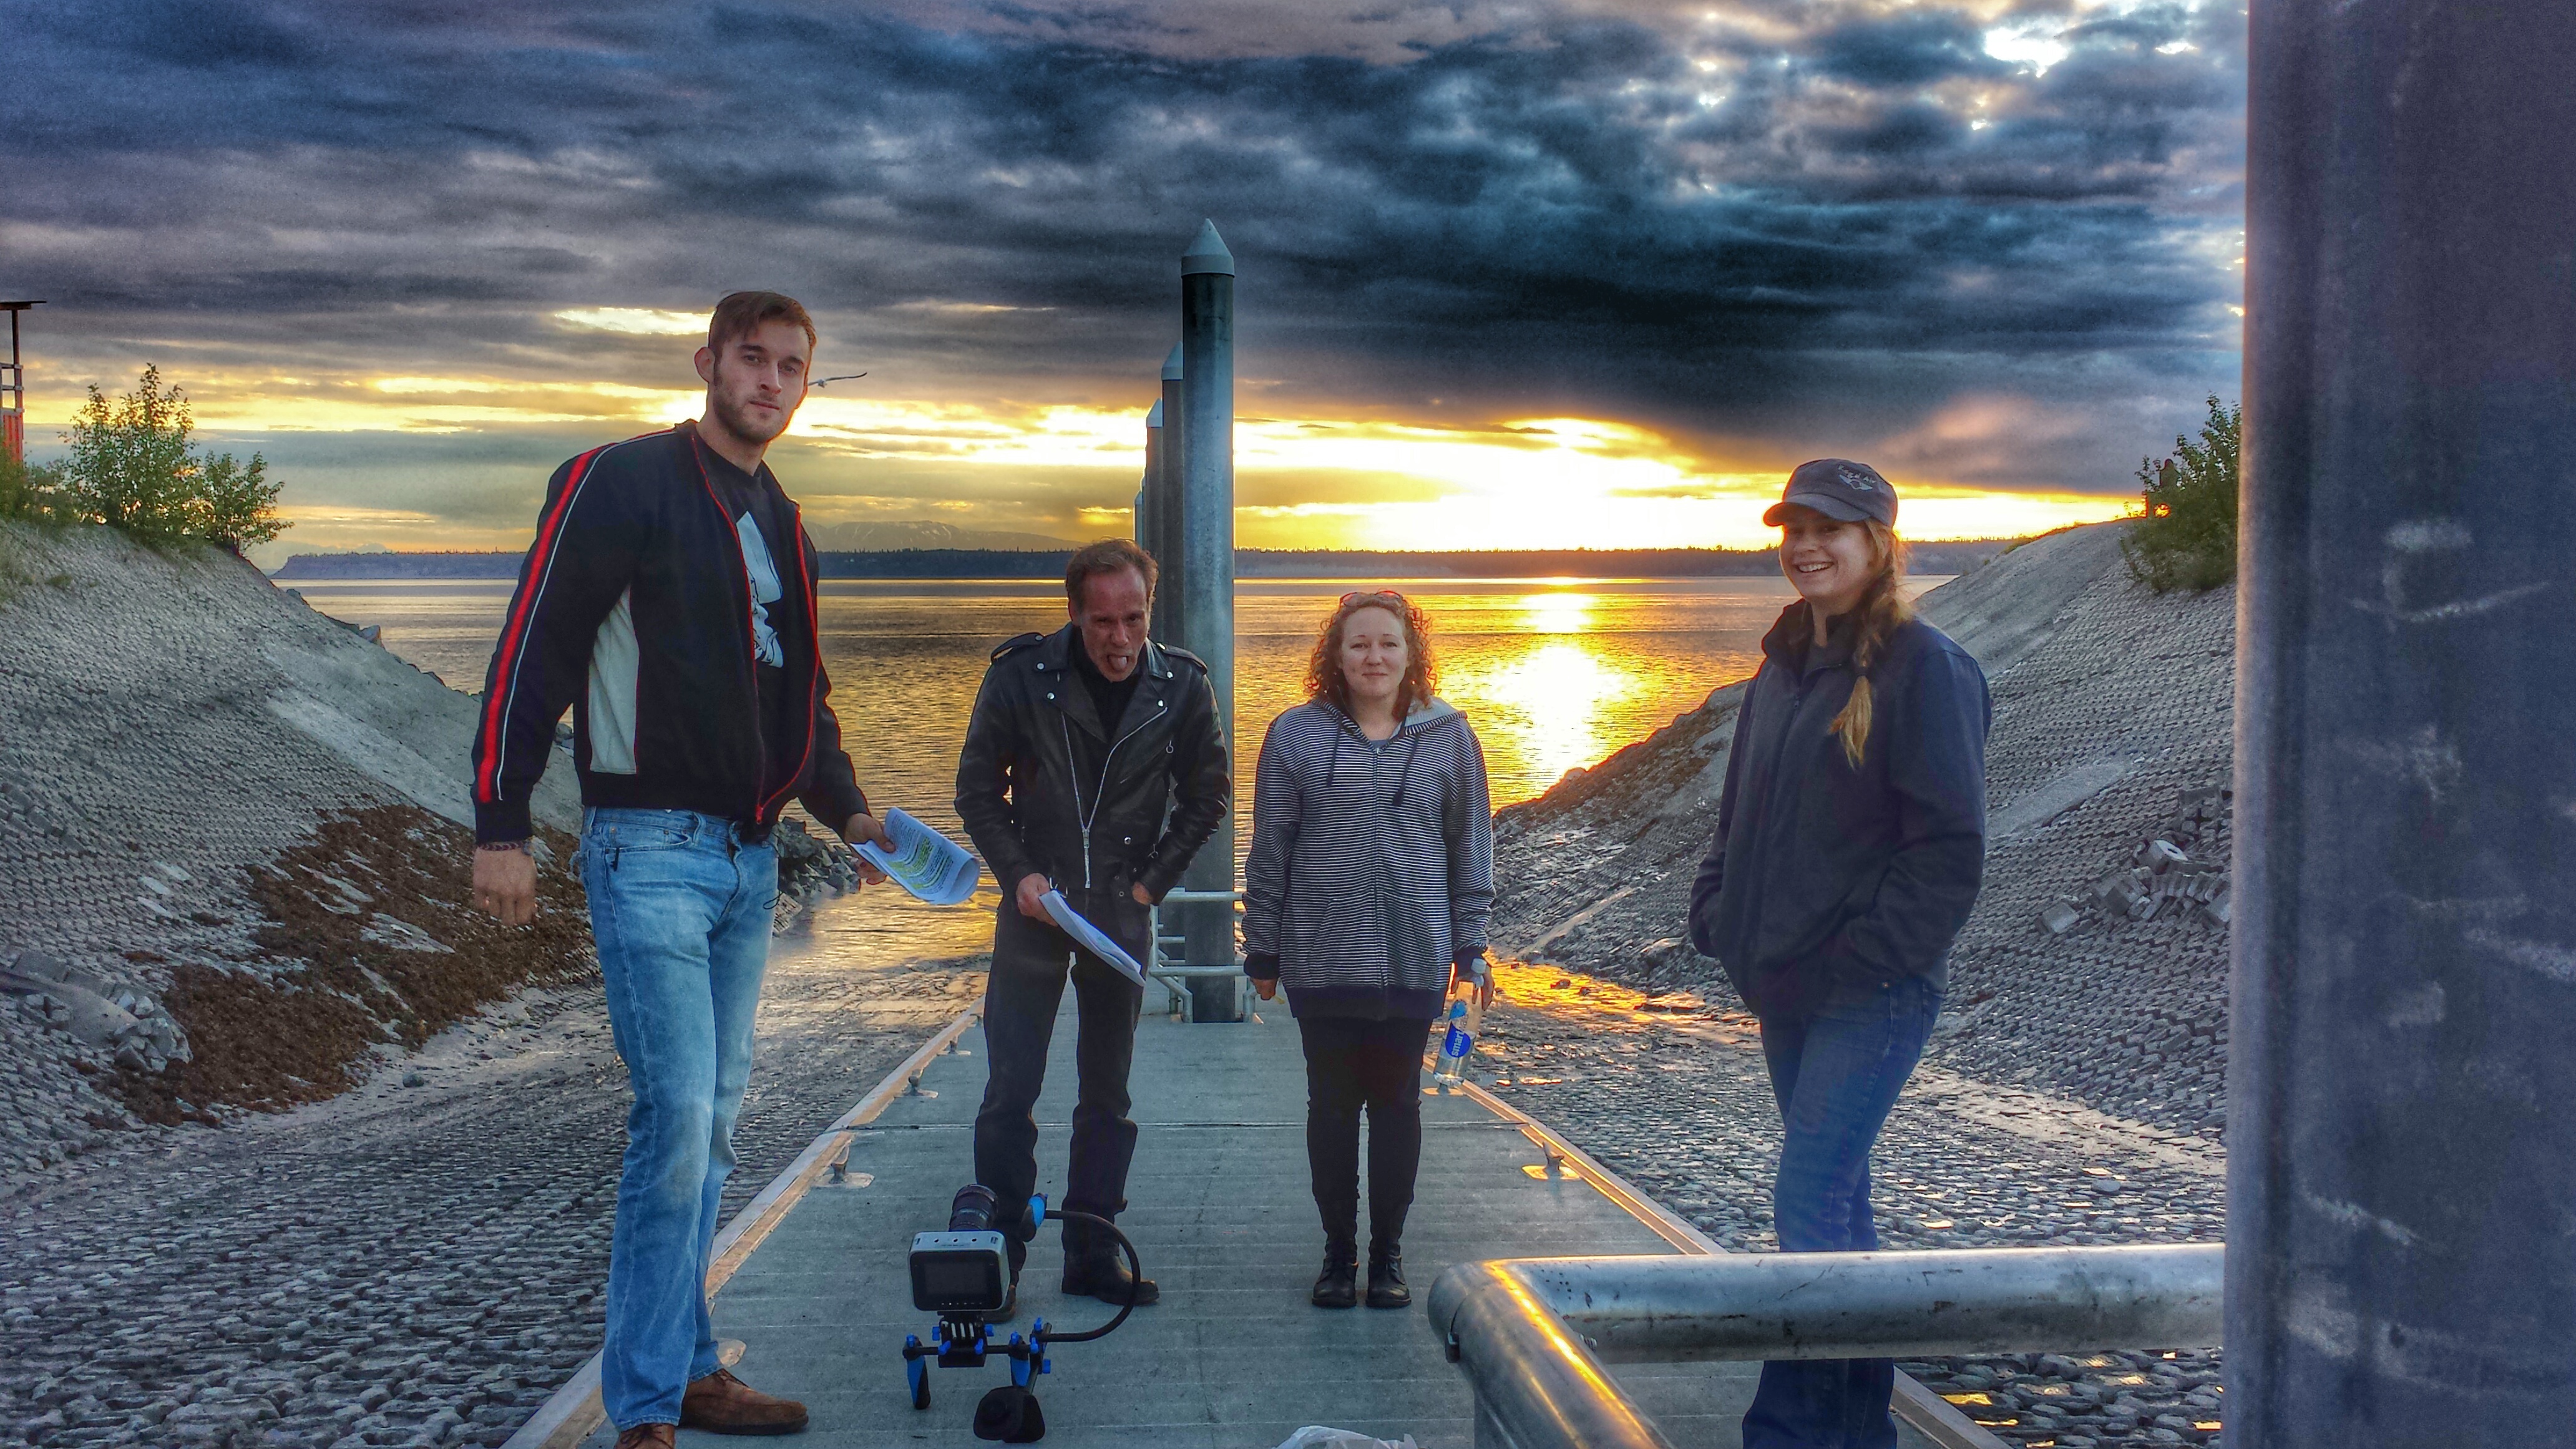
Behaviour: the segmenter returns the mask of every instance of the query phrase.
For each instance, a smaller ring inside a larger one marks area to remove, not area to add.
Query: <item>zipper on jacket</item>
[[[1078,789],[1078,773],[1070,739],[1069,724],[1059,710],[1059,720],[1067,755],[1069,779],[1075,786],[1075,803],[1082,834],[1083,869],[1083,885],[1086,892],[1095,889],[1092,876],[1091,838],[1098,811],[1105,799],[1106,779],[1118,748],[1152,723],[1146,720],[1113,741],[1103,760],[1092,806],[1088,814],[1083,814]],[[1158,718],[1166,706],[1159,698],[1155,704]]]

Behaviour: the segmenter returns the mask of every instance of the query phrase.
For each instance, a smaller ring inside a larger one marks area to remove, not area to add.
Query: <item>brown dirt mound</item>
[[[212,1121],[216,1105],[275,1111],[334,1095],[354,1084],[352,1068],[379,1042],[414,1048],[459,1019],[531,985],[577,980],[596,972],[582,892],[567,863],[576,842],[559,832],[543,832],[554,859],[539,870],[539,915],[528,927],[505,927],[470,907],[471,832],[415,806],[385,806],[324,815],[312,837],[289,848],[250,881],[250,895],[264,918],[252,936],[265,954],[258,971],[195,963],[176,966],[164,1003],[187,1033],[194,1059],[155,1075],[124,1068],[100,1081],[147,1122]]]

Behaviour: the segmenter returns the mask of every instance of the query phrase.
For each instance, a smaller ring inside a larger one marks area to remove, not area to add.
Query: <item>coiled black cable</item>
[[[1131,1241],[1109,1220],[1087,1212],[1048,1208],[1046,1218],[1067,1222],[1082,1221],[1107,1232],[1125,1255],[1129,1269],[1128,1300],[1111,1320],[1096,1328],[1080,1333],[1060,1333],[1050,1327],[1036,1335],[1043,1343],[1080,1343],[1100,1339],[1116,1329],[1128,1318],[1134,1306],[1135,1283],[1141,1279],[1141,1262]]]

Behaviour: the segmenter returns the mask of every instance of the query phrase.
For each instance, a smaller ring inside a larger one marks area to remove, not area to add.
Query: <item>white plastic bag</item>
[[[1419,1449],[1409,1433],[1400,1441],[1385,1441],[1354,1431],[1311,1424],[1299,1429],[1280,1445],[1277,1449]]]

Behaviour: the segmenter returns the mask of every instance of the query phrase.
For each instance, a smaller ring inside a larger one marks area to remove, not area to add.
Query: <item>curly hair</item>
[[[1422,609],[1393,589],[1346,594],[1327,619],[1316,639],[1306,675],[1307,698],[1327,701],[1347,715],[1351,713],[1349,687],[1339,663],[1347,619],[1361,610],[1375,608],[1397,616],[1404,627],[1408,663],[1398,688],[1395,716],[1400,720],[1433,697],[1437,676],[1429,637],[1430,623]]]

